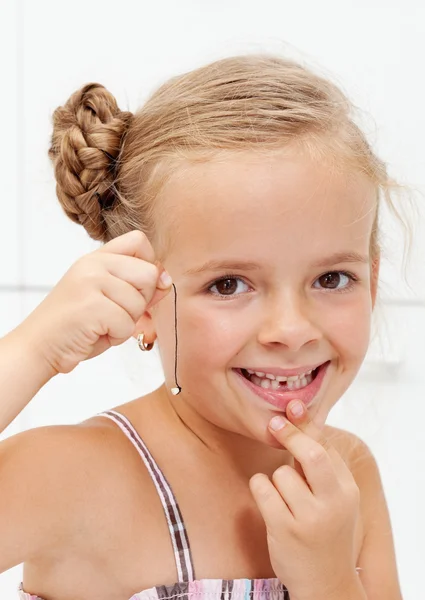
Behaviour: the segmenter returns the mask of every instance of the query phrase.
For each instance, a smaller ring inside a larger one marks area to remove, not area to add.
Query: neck
[[[241,476],[248,479],[256,473],[261,472],[271,477],[272,473],[280,466],[285,464],[294,465],[294,460],[291,454],[285,449],[272,447],[261,441],[252,437],[224,429],[209,421],[193,409],[184,399],[181,395],[173,396],[163,384],[156,392],[156,400],[162,413],[172,429],[180,432],[182,442],[194,445],[198,454],[205,456],[206,460],[213,458],[216,462],[220,462],[229,467]]]

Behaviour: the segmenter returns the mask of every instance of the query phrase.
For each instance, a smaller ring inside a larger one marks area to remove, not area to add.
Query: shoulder
[[[356,435],[349,431],[329,426],[325,426],[325,434],[340,454],[346,463],[352,474],[360,491],[360,497],[362,516],[365,527],[365,532],[372,526],[373,520],[377,513],[377,509],[385,507],[386,511],[386,504],[381,477],[378,464],[370,448],[365,441]]]
[[[352,432],[339,428],[327,425],[324,428],[324,433],[327,438],[340,454],[346,462],[350,469],[358,467],[361,460],[375,461],[373,455],[369,447],[362,439]]]
[[[112,429],[97,423],[74,425],[60,425],[40,427],[28,430],[6,439],[0,445],[1,466],[0,478],[10,483],[18,479],[31,493],[32,497],[38,494],[43,497],[62,496],[59,509],[78,497],[83,497],[94,490],[95,485],[101,480],[104,486],[114,476],[122,471],[119,466],[128,449],[122,444],[120,435]]]
[[[6,439],[1,445],[1,454],[9,459],[15,468],[24,467],[25,479],[39,480],[44,472],[46,478],[55,476],[64,481],[78,475],[82,482],[89,475],[90,467],[99,467],[107,461],[116,462],[115,447],[113,452],[111,446],[115,434],[112,430],[97,423],[85,422],[77,425],[64,425],[44,426],[28,430]]]
[[[85,538],[99,520],[116,518],[129,496],[133,496],[145,487],[144,469],[140,469],[140,460],[121,431],[93,419],[78,425],[49,426],[31,429],[6,439],[0,445],[0,512],[4,517],[4,521],[0,516],[0,530],[6,535],[23,541],[18,561],[22,562],[31,556],[52,551],[71,540],[77,544],[79,534]]]

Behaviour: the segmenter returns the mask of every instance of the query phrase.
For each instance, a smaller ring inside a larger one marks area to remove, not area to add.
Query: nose
[[[302,347],[319,341],[324,336],[317,323],[314,312],[313,307],[308,305],[308,299],[304,298],[294,291],[285,291],[287,292],[277,294],[271,298],[265,307],[263,321],[257,336],[259,342],[264,345],[285,345],[289,351],[298,352]]]

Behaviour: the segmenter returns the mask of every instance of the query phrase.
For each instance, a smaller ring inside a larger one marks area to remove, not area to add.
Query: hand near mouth
[[[342,457],[321,431],[311,420],[305,407],[299,417],[292,416],[290,408],[296,403],[292,401],[288,406],[287,416],[274,417],[269,425],[269,430],[284,448],[293,455],[295,468],[288,465],[281,466],[273,474],[271,480],[264,474],[258,473],[251,478],[249,484],[251,492],[265,522],[267,530],[267,538],[271,562],[276,575],[287,588],[292,600],[312,600],[317,598],[342,599],[352,591],[360,596],[361,585],[355,569],[354,540],[357,521],[360,517],[360,492],[353,476]],[[281,420],[285,425],[276,431],[272,429],[275,419]]]

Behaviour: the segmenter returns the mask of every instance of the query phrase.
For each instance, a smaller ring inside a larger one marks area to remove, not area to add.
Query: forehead
[[[182,257],[196,259],[200,254],[217,253],[226,256],[229,252],[259,257],[262,253],[267,261],[271,259],[267,254],[293,252],[296,245],[303,246],[303,254],[354,249],[367,251],[376,208],[376,190],[372,182],[359,173],[333,169],[330,164],[320,163],[302,155],[266,156],[246,153],[198,164],[188,164],[176,171],[163,190],[161,199],[170,246],[168,250]]]

